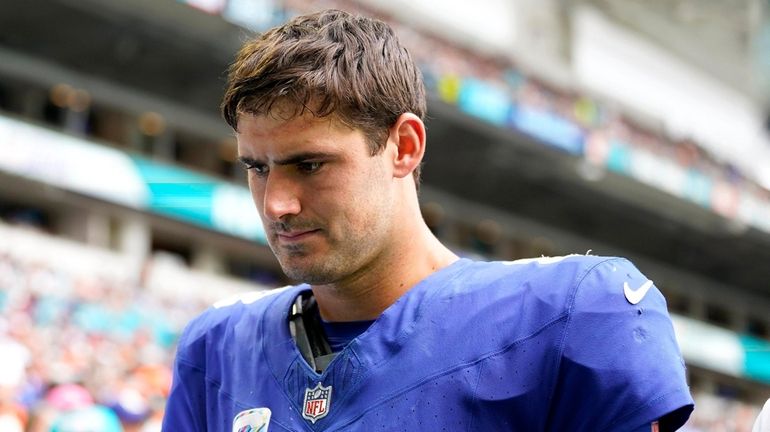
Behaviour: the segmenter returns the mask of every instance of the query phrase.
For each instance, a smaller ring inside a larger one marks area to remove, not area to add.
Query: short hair
[[[243,113],[266,115],[279,103],[289,102],[291,116],[301,115],[307,110],[317,117],[333,116],[349,127],[361,130],[367,139],[372,156],[380,153],[385,147],[389,129],[401,114],[410,112],[424,119],[426,111],[425,89],[422,76],[406,48],[402,46],[389,26],[380,20],[355,15],[339,10],[327,10],[297,17],[248,41],[242,46],[229,70],[228,80],[221,108],[224,119],[236,132],[239,114]],[[415,172],[415,180],[419,179],[419,167]]]

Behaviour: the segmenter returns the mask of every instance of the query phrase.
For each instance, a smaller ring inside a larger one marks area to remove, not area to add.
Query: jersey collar
[[[310,286],[305,284],[294,287],[278,295],[265,312],[258,334],[262,352],[274,377],[296,409],[300,410],[305,388],[312,388],[319,383],[334,387],[335,405],[343,404],[346,399],[356,392],[350,392],[360,384],[373,369],[385,363],[408,342],[426,308],[439,292],[446,281],[451,280],[473,261],[466,259],[461,259],[428,276],[399,298],[395,303],[388,307],[372,325],[341,351],[322,374],[316,373],[303,359],[289,331],[288,318],[294,299],[302,293],[310,290]]]

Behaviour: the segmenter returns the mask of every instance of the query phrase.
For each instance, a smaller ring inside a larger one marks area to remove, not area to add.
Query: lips
[[[319,231],[318,229],[311,229],[313,230],[308,230],[285,232],[279,232],[275,235],[282,241],[290,242],[294,242],[306,239],[306,238]]]

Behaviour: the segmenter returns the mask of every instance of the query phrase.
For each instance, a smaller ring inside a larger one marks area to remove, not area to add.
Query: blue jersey
[[[649,430],[652,421],[667,415],[676,428],[685,422],[694,405],[685,380],[685,370],[663,296],[627,259],[590,256],[573,256],[507,262],[479,262],[463,259],[430,275],[395,302],[363,333],[351,341],[320,375],[310,368],[298,350],[289,330],[288,315],[295,298],[310,287],[303,285],[218,303],[188,325],[179,343],[173,382],[163,426],[165,432],[222,431],[621,431]]]

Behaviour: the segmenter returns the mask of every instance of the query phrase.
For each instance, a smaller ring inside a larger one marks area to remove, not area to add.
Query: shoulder
[[[578,290],[597,291],[595,286],[604,288],[605,293],[622,294],[622,281],[620,291],[610,286],[610,280],[628,274],[639,274],[638,270],[626,258],[588,255],[568,255],[566,256],[532,258],[510,261],[475,262],[467,266],[460,279],[464,288],[470,291],[482,291],[485,296],[498,294],[502,296],[521,294],[533,295],[554,306],[559,305],[566,308],[570,307]]]
[[[654,283],[626,259],[614,258],[595,263],[585,272],[576,285],[568,301],[568,320],[561,347],[561,359],[558,370],[559,393],[553,396],[560,411],[571,414],[560,420],[566,421],[573,415],[585,422],[597,425],[595,430],[635,430],[663,417],[679,426],[688,418],[693,403],[687,387],[684,365],[664,298]],[[570,395],[592,393],[592,400],[575,401]]]
[[[569,315],[599,316],[613,314],[623,317],[639,310],[656,311],[667,316],[667,306],[664,298],[653,281],[646,276],[628,259],[621,257],[610,257],[586,255],[571,255],[565,257],[543,258],[531,260],[521,260],[503,264],[513,267],[521,267],[520,271],[529,284],[539,290],[546,290],[551,297],[543,297],[564,306]]]
[[[532,334],[559,320],[563,321],[575,312],[576,293],[593,283],[588,280],[604,278],[603,273],[623,272],[626,267],[632,266],[626,259],[585,255],[570,255],[559,257],[545,257],[512,261],[467,261],[449,278],[442,279],[436,291],[439,301],[432,301],[429,313],[435,316],[450,317],[454,323],[469,323],[477,327],[481,326],[492,331],[496,328],[510,328],[504,340],[509,342]],[[620,290],[614,293],[622,296],[622,283]],[[595,288],[588,287],[589,292]],[[511,327],[513,321],[516,325]]]
[[[521,316],[533,316],[533,322],[544,323],[562,317],[579,315],[583,312],[602,314],[613,311],[631,312],[637,305],[662,311],[666,310],[665,300],[652,281],[648,280],[630,261],[624,258],[587,255],[570,255],[557,257],[545,257],[513,261],[471,262],[453,282],[453,289],[443,295],[455,297],[468,304],[485,305],[504,310],[516,311]]]
[[[574,282],[585,274],[601,264],[609,262],[626,263],[631,264],[624,258],[574,254],[562,256],[529,258],[510,261],[478,261],[469,266],[474,278],[480,277],[484,280],[491,280],[503,278],[526,279],[544,279],[558,277],[563,282]]]
[[[530,258],[511,261],[507,261],[493,262],[492,264],[508,268],[510,272],[518,274],[524,274],[530,277],[553,278],[558,278],[566,282],[579,282],[580,278],[602,264],[610,262],[628,262],[626,259],[618,257],[611,257],[591,255],[583,255],[574,254],[563,256]]]
[[[198,359],[204,357],[204,352],[212,342],[223,340],[231,333],[233,329],[246,321],[249,321],[247,328],[257,331],[260,323],[273,304],[287,302],[296,297],[303,288],[296,286],[289,286],[282,288],[269,290],[240,293],[218,301],[187,324],[178,342],[177,356],[181,359],[193,364]]]
[[[630,291],[638,297],[642,292],[646,293],[652,287],[645,287],[645,284],[653,284],[628,259],[621,257],[611,257],[587,255],[570,255],[559,257],[547,257],[506,262],[500,264],[510,267],[513,274],[517,274],[526,280],[539,286],[546,286],[563,293],[570,307],[575,306],[577,300],[594,299],[603,301],[610,297],[622,300]]]

